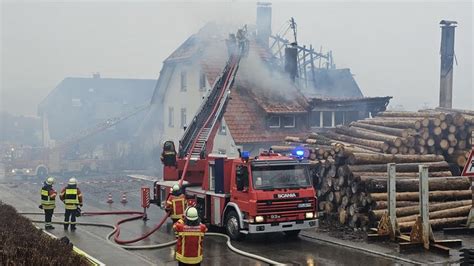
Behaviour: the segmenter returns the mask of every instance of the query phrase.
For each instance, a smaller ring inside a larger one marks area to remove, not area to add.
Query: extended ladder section
[[[180,141],[179,157],[182,158],[188,156],[189,159],[195,160],[205,158],[206,153],[206,149],[212,149],[212,144],[207,141],[214,141],[209,139],[215,132],[215,127],[222,117],[230,95],[230,90],[235,79],[241,57],[246,54],[248,44],[244,34],[247,31],[239,30],[236,40],[235,38],[228,40],[228,48],[230,52],[230,56],[224,69],[215,83],[210,93],[205,101],[201,105],[196,115],[186,130]]]
[[[133,109],[118,116],[109,118],[101,123],[97,124],[93,127],[84,129],[68,139],[56,146],[55,149],[64,149],[91,136],[103,131],[111,127],[116,125],[125,120],[141,112],[149,107],[149,103],[145,105],[139,106]]]

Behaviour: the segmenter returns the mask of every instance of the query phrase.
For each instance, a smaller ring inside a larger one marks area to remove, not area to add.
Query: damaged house
[[[271,35],[271,4],[259,3],[257,9],[257,25],[249,28],[249,55],[242,59],[221,126],[215,138],[212,153],[226,154],[231,157],[238,156],[238,148],[251,151],[254,155],[261,148],[268,149],[272,144],[280,142],[288,135],[296,136],[305,134],[309,131],[327,130],[339,125],[370,116],[385,109],[391,97],[365,98],[348,69],[336,69],[331,56],[325,59],[328,63],[323,67],[316,67],[316,60],[324,59],[322,55],[311,49],[289,42],[281,37]],[[143,148],[153,147],[156,154],[164,141],[173,140],[176,145],[183,134],[184,129],[195,115],[202,102],[207,96],[225,65],[228,55],[225,41],[229,33],[239,27],[227,27],[210,23],[190,37],[165,60],[151,102],[151,107],[140,129],[140,134],[149,133],[144,138]]]
[[[145,115],[144,107],[148,105],[157,80],[104,78],[97,74],[90,78],[83,78],[69,77],[60,82],[39,105],[38,112],[42,122],[42,132],[43,146],[51,148],[60,145],[65,145],[69,146],[66,157],[97,158],[104,160],[109,160],[124,167],[133,168],[131,158],[137,157],[131,155],[140,151],[134,151],[135,133]],[[119,124],[115,122],[124,119]]]

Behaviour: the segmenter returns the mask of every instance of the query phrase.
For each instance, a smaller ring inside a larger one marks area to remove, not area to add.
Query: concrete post
[[[422,228],[423,244],[425,249],[429,249],[430,235],[429,212],[429,194],[428,171],[428,166],[424,165],[419,165],[419,193],[420,213],[422,224]]]
[[[388,163],[387,166],[388,178],[387,182],[388,200],[389,200],[388,205],[388,211],[390,222],[393,232],[394,236],[395,235],[396,227],[396,167],[395,163]]]

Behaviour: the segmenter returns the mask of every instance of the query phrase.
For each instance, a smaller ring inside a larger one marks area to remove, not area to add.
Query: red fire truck
[[[177,183],[181,183],[186,196],[198,209],[201,220],[205,223],[225,228],[227,234],[234,240],[240,239],[246,234],[274,232],[284,232],[289,236],[295,236],[303,229],[316,227],[318,223],[316,210],[317,200],[308,169],[308,162],[304,160],[302,150],[295,151],[291,156],[285,156],[268,150],[251,159],[248,152],[239,152],[239,158],[231,158],[221,155],[208,154],[207,151],[212,151],[213,141],[224,112],[241,57],[246,54],[246,40],[238,39],[238,43],[232,46],[235,51],[231,55],[223,71],[210,94],[201,106],[179,143],[179,152],[176,154],[175,145],[172,141],[165,142],[163,148],[163,158],[164,170],[163,181],[155,181],[153,202],[163,207],[172,186]]]

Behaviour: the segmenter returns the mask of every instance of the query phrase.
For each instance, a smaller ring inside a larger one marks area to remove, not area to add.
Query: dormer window
[[[285,128],[294,128],[295,126],[295,116],[293,115],[283,115],[281,119],[282,125]]]
[[[280,116],[277,116],[273,115],[268,118],[268,124],[269,128],[280,128]]]

